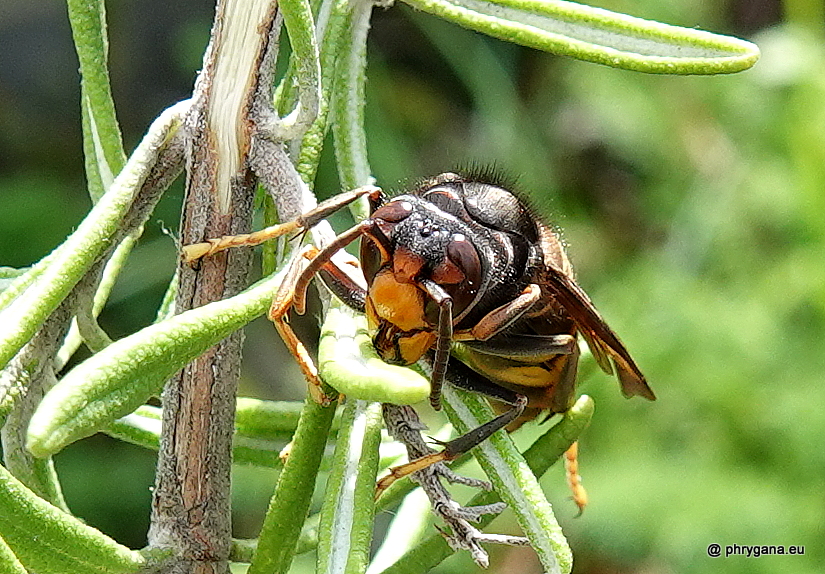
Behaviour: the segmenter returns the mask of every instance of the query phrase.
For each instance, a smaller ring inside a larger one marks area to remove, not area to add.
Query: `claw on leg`
[[[572,498],[579,510],[579,517],[583,512],[588,503],[588,498],[587,493],[581,481],[581,477],[578,473],[578,443],[574,442],[564,454],[565,467],[567,482],[572,494]]]
[[[388,473],[378,481],[376,485],[375,500],[378,500],[385,490],[396,481],[415,472],[425,469],[437,463],[451,460],[451,457],[444,451],[440,451],[423,456],[404,464],[390,468]]]
[[[412,480],[418,483],[430,500],[433,513],[444,521],[448,528],[439,530],[453,549],[468,551],[479,566],[486,567],[488,563],[488,555],[481,543],[494,543],[516,545],[530,544],[526,538],[485,534],[471,524],[485,514],[497,514],[505,508],[504,503],[470,507],[463,507],[453,500],[443,484],[442,479],[479,487],[485,490],[493,488],[488,482],[471,479],[462,479],[449,470],[443,463],[456,459],[461,454],[450,449],[436,453],[425,443],[420,431],[424,429],[413,407],[384,404],[384,417],[390,435],[405,444],[411,463],[392,470],[403,477],[409,469],[413,474]],[[387,486],[399,477],[391,473]]]

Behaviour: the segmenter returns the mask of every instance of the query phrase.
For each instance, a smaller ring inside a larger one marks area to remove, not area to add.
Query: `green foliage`
[[[777,23],[755,38],[763,53],[762,63],[746,74],[717,78],[649,76],[551,56],[500,42],[402,6],[373,15],[366,87],[357,61],[338,85],[333,82],[336,50],[354,50],[348,2],[338,2],[330,14],[329,35],[320,42],[321,114],[301,143],[301,174],[334,181],[321,150],[331,89],[338,90],[335,131],[341,182],[354,187],[371,174],[384,185],[476,162],[492,162],[516,176],[537,207],[562,227],[583,285],[634,354],[659,397],[658,403],[625,402],[603,376],[582,376],[583,387],[601,406],[582,442],[582,473],[593,503],[578,521],[557,471],[541,480],[572,548],[576,572],[656,570],[683,572],[814,572],[823,559],[820,541],[825,515],[824,455],[817,442],[825,430],[821,376],[825,369],[821,343],[825,338],[825,226],[823,218],[825,175],[825,73],[821,33],[804,2],[787,2],[793,25]],[[12,479],[0,515],[23,535],[0,529],[0,565],[15,573],[24,566],[39,571],[134,571],[143,558],[34,497]],[[325,428],[333,423],[331,410],[311,405],[291,459],[280,476],[286,487],[274,500],[264,530],[265,547],[257,571],[287,571],[295,544],[305,550],[317,542],[317,523],[296,521],[312,506],[312,482],[324,455]],[[101,148],[85,139],[89,189],[93,198],[106,183],[105,171],[123,161],[103,58],[96,63],[82,48],[103,50],[106,34],[75,31],[84,75],[83,114],[85,128],[98,125]],[[107,241],[89,232],[81,248],[61,247],[50,261],[71,259],[71,274],[35,266],[17,288],[47,272],[55,279],[18,315],[20,330],[4,321],[6,357],[24,343]],[[0,263],[35,264],[14,259],[21,232],[15,225],[27,208],[42,214],[64,213],[66,231],[77,224],[66,211],[43,204],[49,197],[61,202],[65,183],[33,173],[0,174],[0,190],[33,181],[30,192],[4,195],[0,229]],[[240,407],[236,459],[258,466],[278,466],[272,441],[289,430],[261,427],[262,413],[270,414],[271,402]],[[718,16],[719,2],[634,5],[633,12],[685,25],[726,29],[737,25]],[[98,428],[152,449],[158,436],[140,425],[158,415],[149,411],[113,423],[118,410],[102,408],[79,435]],[[709,544],[805,544],[806,556],[709,558],[705,551]],[[90,468],[84,476],[90,498],[129,497]],[[450,551],[431,526],[412,556],[446,557]],[[154,310],[158,303],[133,286],[123,286],[128,305]],[[53,238],[33,227],[25,237],[43,254],[54,248]],[[298,94],[288,84],[280,89],[279,109],[290,112]],[[499,548],[492,565],[493,572],[524,556]],[[441,572],[470,572],[466,557],[458,556],[438,567]],[[270,384],[269,373],[260,382],[249,370],[244,385],[258,394]],[[24,502],[37,510],[22,520],[8,506]],[[530,424],[516,439],[521,446],[542,431]],[[266,532],[287,522],[291,530],[280,539],[266,538]],[[746,44],[732,43],[745,54],[727,72],[756,56]],[[296,53],[311,57],[318,45],[296,43]],[[547,33],[519,30],[533,35],[523,44],[536,45]],[[447,3],[410,4],[438,13]],[[33,531],[41,535],[37,551],[26,544]],[[517,10],[537,7],[529,2],[508,2]],[[366,144],[372,170],[357,153]],[[589,59],[608,64],[596,47]],[[89,368],[107,349],[75,369]],[[141,382],[127,376],[116,389]],[[415,563],[413,557],[395,567],[400,572]],[[682,71],[694,74],[702,64],[693,62]],[[117,326],[130,333],[144,325]],[[564,448],[541,458],[554,461]],[[493,528],[510,529],[504,518]],[[90,511],[89,523],[103,522]]]
[[[276,274],[232,298],[211,303],[176,315],[120,340],[86,360],[68,373],[50,390],[33,415],[29,426],[27,447],[35,456],[46,457],[55,454],[74,441],[93,434],[118,418],[132,412],[152,397],[159,394],[165,381],[203,352],[265,311],[268,307],[281,281],[281,276]]]
[[[362,316],[357,316],[346,307],[331,307],[327,314],[322,330],[318,353],[319,374],[325,382],[346,396],[359,399],[403,405],[412,405],[426,400],[429,395],[429,381],[423,375],[412,369],[387,364],[381,361],[372,345],[366,319]],[[386,386],[386,380],[392,380],[394,385]]]
[[[116,543],[108,537],[48,503],[30,491],[4,468],[0,466],[0,504],[4,510],[0,518],[0,531],[5,542],[23,565],[31,571],[70,574],[81,572],[108,574],[137,572],[145,563],[145,559],[138,553]]]

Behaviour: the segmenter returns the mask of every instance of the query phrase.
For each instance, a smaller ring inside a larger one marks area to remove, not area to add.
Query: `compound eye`
[[[446,253],[447,259],[453,263],[460,269],[464,276],[464,280],[468,288],[474,292],[481,283],[482,267],[479,255],[477,250],[463,234],[455,233],[452,238],[446,249]]]
[[[445,250],[444,260],[432,270],[431,277],[436,283],[446,286],[457,286],[453,288],[447,287],[447,290],[453,298],[454,310],[456,314],[462,312],[475,298],[482,280],[482,265],[477,250],[463,234],[455,233]]]

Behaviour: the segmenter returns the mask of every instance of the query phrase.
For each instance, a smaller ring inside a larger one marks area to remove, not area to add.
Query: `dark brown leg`
[[[438,331],[435,346],[430,380],[431,386],[429,401],[434,410],[441,410],[440,396],[448,365],[453,336],[452,298],[436,283],[430,280],[424,280],[420,283],[439,307]]]
[[[539,299],[541,295],[541,288],[537,285],[530,283],[520,295],[508,303],[492,311],[482,318],[471,331],[473,339],[484,341],[499,333],[530,310]]]
[[[388,474],[378,481],[376,489],[376,498],[395,481],[414,472],[424,469],[436,463],[453,461],[479,444],[520,416],[527,405],[527,398],[519,394],[494,384],[458,361],[453,361],[450,365],[448,381],[457,387],[480,393],[512,406],[512,408],[480,426],[450,441],[444,443],[441,451],[427,455],[390,469]]]

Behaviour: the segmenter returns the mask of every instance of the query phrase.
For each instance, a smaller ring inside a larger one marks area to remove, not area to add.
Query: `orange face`
[[[456,217],[434,208],[432,204],[416,197],[402,196],[377,208],[372,215],[374,225],[361,244],[361,259],[366,279],[369,286],[365,304],[375,348],[383,360],[394,364],[409,365],[419,360],[436,343],[439,311],[423,282],[437,285],[452,301],[453,320],[457,323],[463,318],[462,312],[475,300],[481,280],[482,268],[479,255],[467,236],[469,232]]]
[[[425,293],[411,282],[402,282],[404,274],[397,275],[391,268],[385,267],[378,272],[371,283],[366,302],[366,313],[370,327],[375,333],[373,341],[375,347],[382,359],[389,363],[408,365],[415,363],[434,343],[436,338],[433,327],[425,317]]]

